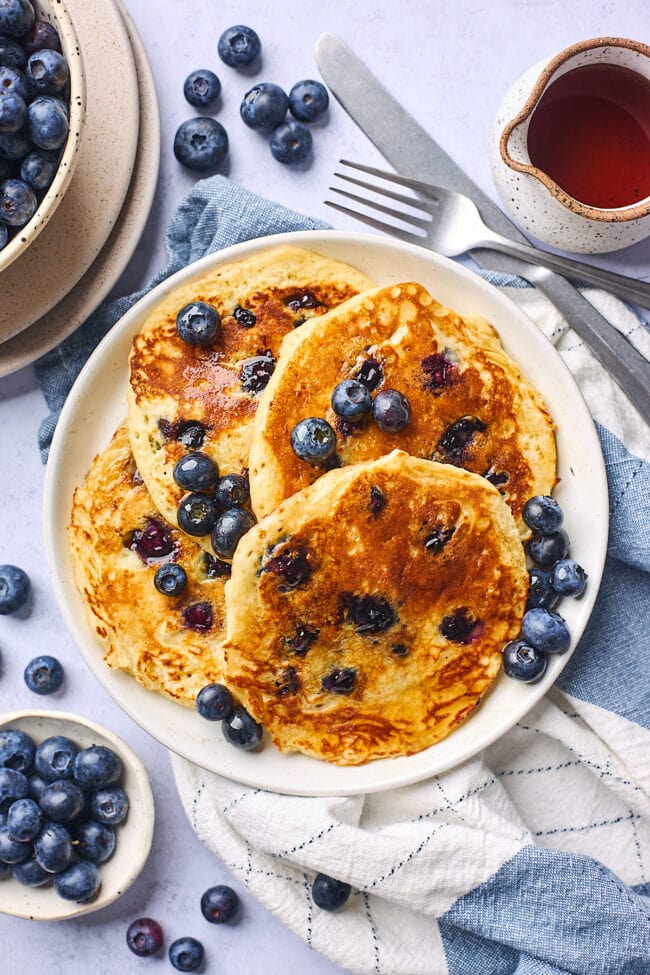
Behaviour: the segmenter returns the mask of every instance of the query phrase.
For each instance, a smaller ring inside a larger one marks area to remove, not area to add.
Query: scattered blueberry
[[[537,532],[548,535],[555,533],[560,529],[563,521],[563,514],[558,502],[550,496],[534,496],[527,501],[522,511],[522,518],[526,525]]]
[[[356,685],[357,673],[355,669],[351,668],[337,668],[322,678],[322,686],[324,690],[335,694],[346,695],[352,693]]]
[[[224,736],[229,743],[242,750],[252,750],[261,742],[263,731],[262,727],[248,712],[242,705],[235,707],[230,715],[221,723]]]
[[[21,842],[28,842],[33,840],[40,831],[43,818],[39,806],[33,799],[23,798],[15,802],[9,807],[6,827],[10,837]]]
[[[154,578],[154,584],[156,589],[163,595],[173,597],[180,595],[186,589],[188,580],[186,572],[180,564],[171,562],[160,566],[156,571]]]
[[[203,916],[211,923],[221,924],[233,921],[238,914],[240,903],[239,895],[228,885],[217,885],[206,890],[201,898],[200,905]]]
[[[221,321],[218,312],[210,305],[204,302],[196,301],[183,306],[177,314],[176,319],[176,325],[178,333],[181,339],[191,345],[204,346],[212,343],[219,338],[221,327]]]
[[[557,600],[557,594],[552,585],[552,579],[551,572],[546,569],[539,567],[534,567],[529,570],[529,588],[526,609],[538,607],[550,609]]]
[[[192,451],[183,456],[176,464],[173,471],[173,476],[176,483],[185,490],[210,494],[214,492],[219,478],[219,471],[216,463],[207,454],[196,451]]]
[[[49,96],[40,96],[28,105],[28,129],[30,137],[33,143],[41,149],[52,150],[61,148],[67,140],[69,125],[69,118],[66,106],[58,98]]]
[[[323,464],[336,450],[336,435],[331,425],[321,418],[311,417],[300,421],[295,425],[290,434],[291,446],[297,457],[313,465]]]
[[[29,690],[39,695],[49,695],[59,690],[63,683],[64,677],[63,667],[57,659],[49,655],[42,655],[31,660],[24,669],[24,680]]]
[[[92,794],[90,801],[90,815],[97,821],[112,826],[118,825],[123,822],[129,811],[129,801],[126,793],[120,786],[111,786],[99,790]]]
[[[569,547],[569,541],[566,533],[562,528],[552,534],[543,534],[536,531],[526,545],[526,549],[531,559],[540,566],[548,567],[552,566],[567,555]]]
[[[373,419],[378,427],[384,432],[395,433],[402,431],[408,424],[411,418],[411,409],[407,397],[399,391],[391,389],[382,389],[376,394],[372,408]]]
[[[118,755],[110,749],[104,746],[93,745],[77,753],[74,764],[74,780],[84,789],[99,789],[117,783],[122,775],[122,762]]]
[[[116,837],[112,828],[108,825],[90,819],[77,825],[73,830],[72,835],[75,854],[84,860],[95,863],[105,862],[113,853],[116,843]]]
[[[47,821],[66,824],[77,818],[84,806],[84,795],[78,784],[72,780],[62,779],[49,784],[43,792],[39,801],[40,807]]]
[[[58,156],[54,153],[43,150],[33,150],[22,161],[20,172],[21,179],[27,183],[34,189],[41,191],[46,190],[52,183],[58,167]]]
[[[177,971],[184,972],[195,972],[201,966],[204,956],[204,950],[202,945],[198,940],[191,937],[185,937],[176,940],[171,944],[168,954],[171,964]]]
[[[311,132],[302,122],[290,120],[277,126],[273,131],[270,137],[269,143],[272,156],[279,162],[290,165],[298,165],[303,163],[311,156],[313,145],[313,138]]]
[[[77,746],[69,738],[62,736],[51,736],[39,744],[36,749],[34,764],[36,773],[48,783],[61,779],[72,779],[74,770],[74,763],[79,750]]]
[[[144,529],[136,529],[125,539],[125,546],[136,553],[145,565],[154,564],[175,557],[178,553],[170,528],[159,520],[154,518],[147,518]]]
[[[588,577],[587,573],[578,563],[571,559],[561,559],[553,565],[552,574],[552,587],[557,593],[578,598],[584,593]]]
[[[370,413],[372,409],[372,399],[368,388],[357,380],[347,379],[337,384],[331,395],[331,405],[334,412],[341,417],[356,420]]]
[[[250,494],[249,483],[248,478],[238,474],[225,474],[218,482],[215,492],[215,499],[219,505],[225,508],[242,506],[248,501]]]
[[[544,673],[547,666],[546,654],[521,639],[509,642],[503,649],[503,669],[508,677],[527,683],[536,682]]]
[[[27,113],[27,107],[24,100],[18,93],[1,94],[0,101],[0,132],[5,133],[13,133],[18,131],[24,125]]]
[[[275,369],[276,361],[269,350],[263,355],[255,356],[242,362],[240,370],[240,381],[243,390],[251,394],[255,394],[262,391],[267,385]]]
[[[187,605],[183,610],[182,615],[183,624],[186,628],[196,632],[208,632],[212,627],[214,623],[214,614],[212,606],[209,602],[204,601]]]
[[[31,856],[32,850],[32,845],[30,841],[25,842],[14,839],[9,833],[7,825],[0,828],[0,861],[7,864],[19,863]]]
[[[35,194],[28,184],[20,179],[7,179],[0,186],[0,223],[4,223],[11,227],[22,227],[28,222],[36,211],[37,201]]]
[[[522,636],[537,649],[546,653],[564,653],[570,646],[570,632],[564,619],[558,613],[539,607],[528,610],[524,615],[522,622]]]
[[[11,768],[0,767],[0,812],[7,812],[12,803],[19,799],[27,797],[28,793],[28,778],[21,772]]]
[[[213,118],[199,116],[185,121],[178,128],[175,135],[173,147],[174,154],[180,163],[190,169],[202,172],[215,170],[222,164],[228,154],[229,142],[227,133],[223,125]]]
[[[232,558],[240,538],[256,523],[254,516],[245,508],[235,507],[226,510],[223,514],[218,517],[211,533],[211,542],[215,553],[223,558]]]
[[[199,692],[196,699],[196,707],[200,716],[209,721],[220,721],[226,719],[232,712],[234,705],[232,694],[226,686],[218,683],[205,685]]]
[[[70,834],[64,826],[56,823],[46,823],[42,830],[37,837],[34,844],[34,857],[41,867],[49,873],[57,873],[66,869],[72,859],[73,849]]]
[[[3,0],[0,4],[0,33],[6,34],[12,37],[23,37],[31,28],[35,20],[35,13],[32,4],[27,0]]]
[[[132,953],[140,957],[148,957],[159,951],[163,943],[163,932],[159,923],[153,919],[146,917],[142,917],[133,921],[127,929],[126,938],[127,944]]]
[[[69,79],[69,70],[65,58],[57,51],[50,49],[42,49],[30,55],[25,70],[25,74],[28,82],[34,90],[42,94],[53,95],[57,94],[64,89]]]
[[[221,82],[215,73],[208,69],[199,69],[190,73],[184,83],[184,96],[189,103],[196,107],[205,107],[217,101],[221,91]]]
[[[54,885],[57,892],[64,899],[81,903],[86,903],[92,900],[97,894],[101,886],[101,879],[99,870],[95,864],[82,860],[73,863],[63,872],[57,873],[54,880]]]
[[[60,41],[56,30],[49,22],[41,20],[36,20],[23,40],[24,48],[28,55],[37,50],[45,48],[55,50],[60,50]]]
[[[34,859],[30,858],[12,866],[11,873],[12,877],[23,885],[34,887],[39,887],[48,884],[52,879],[52,875],[47,871]]]
[[[177,510],[177,518],[179,527],[188,534],[195,537],[209,535],[218,517],[219,508],[214,499],[204,494],[192,493],[183,498]]]
[[[32,768],[36,747],[32,739],[22,731],[14,729],[0,729],[0,766],[13,769],[26,774]]]
[[[240,106],[240,116],[247,126],[254,129],[274,129],[282,123],[288,110],[288,97],[282,88],[271,82],[263,82],[256,85],[245,94]]]
[[[327,911],[334,911],[340,908],[346,903],[350,896],[351,892],[351,885],[341,881],[319,872],[314,881],[312,887],[312,897],[315,904],[320,908]]]
[[[258,34],[252,29],[244,25],[236,25],[229,28],[222,33],[218,42],[218,55],[225,64],[231,67],[241,67],[250,65],[259,56],[261,49],[261,44]]]
[[[318,81],[309,79],[300,81],[293,85],[289,93],[289,108],[292,115],[301,122],[313,122],[328,109],[329,99],[327,89]]]

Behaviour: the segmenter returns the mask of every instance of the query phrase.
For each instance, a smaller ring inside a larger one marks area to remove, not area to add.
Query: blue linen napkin
[[[174,757],[173,767],[182,802],[197,833],[260,898],[313,947],[359,975],[557,975],[647,975],[650,971],[650,768],[650,695],[648,691],[648,631],[650,620],[650,464],[627,448],[640,442],[638,424],[627,441],[625,422],[616,421],[616,434],[602,421],[598,426],[607,471],[611,514],[608,557],[598,601],[584,636],[550,696],[483,757],[420,785],[377,796],[323,800],[276,796],[229,783]],[[50,412],[39,430],[39,445],[45,461],[61,407],[78,373],[99,340],[144,293],[185,264],[233,243],[277,232],[323,228],[327,225],[256,197],[220,176],[199,182],[176,211],[167,233],[168,264],[142,292],[102,305],[81,328],[37,363],[36,369]],[[355,888],[354,904],[333,916],[311,909],[308,883],[319,868],[351,881]],[[556,806],[565,792],[571,799],[555,821],[539,820],[533,808],[552,793]],[[482,276],[500,286],[525,288],[523,281],[485,272]],[[295,831],[291,844],[285,842],[281,820]],[[576,343],[567,347],[565,359],[570,364]]]

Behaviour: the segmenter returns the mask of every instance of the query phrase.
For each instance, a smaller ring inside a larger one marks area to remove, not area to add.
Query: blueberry
[[[15,93],[9,93],[5,94],[0,94],[0,132],[5,133],[13,133],[22,128],[25,122],[27,114],[27,107],[23,98],[19,95]]]
[[[551,534],[543,534],[536,531],[526,545],[526,549],[531,559],[539,565],[546,567],[552,566],[567,555],[569,547],[569,540],[565,531],[561,529]]]
[[[39,806],[47,820],[58,823],[69,823],[81,813],[84,805],[84,794],[76,782],[66,779],[62,779],[49,784],[43,792],[39,801]]]
[[[0,615],[8,615],[17,612],[27,604],[31,594],[31,582],[25,571],[18,567],[8,564],[0,566]]]
[[[200,537],[209,534],[215,525],[220,510],[214,499],[204,494],[192,493],[183,498],[177,510],[177,518],[179,527],[189,535]]]
[[[220,58],[226,65],[233,67],[249,66],[259,56],[261,49],[261,44],[258,34],[252,29],[244,25],[235,25],[224,31],[219,38],[217,51]]]
[[[11,838],[23,842],[28,842],[34,839],[40,831],[43,817],[39,806],[33,799],[23,798],[15,802],[9,807],[6,828]]]
[[[288,107],[288,97],[282,88],[271,82],[263,82],[256,85],[245,94],[240,106],[240,115],[246,125],[254,129],[275,129],[284,120]]]
[[[22,37],[30,30],[35,20],[34,8],[29,0],[0,0],[0,32],[13,37]]]
[[[72,834],[75,854],[84,860],[95,863],[102,863],[109,859],[115,849],[116,841],[115,831],[110,826],[90,819],[77,825]]]
[[[5,224],[0,223],[0,251],[7,244],[9,235],[7,228]]]
[[[50,49],[43,49],[34,53],[29,57],[25,71],[26,79],[33,89],[41,94],[54,95],[62,91],[68,83],[69,77],[69,70],[65,58],[57,51]]]
[[[90,801],[90,815],[97,821],[112,826],[118,825],[123,822],[129,811],[129,801],[126,793],[120,786],[112,786],[99,790],[92,794]]]
[[[396,433],[404,429],[411,420],[411,409],[407,398],[401,392],[391,389],[382,389],[376,395],[373,403],[372,412],[373,418],[377,426],[385,432]]]
[[[7,864],[12,864],[22,862],[32,855],[32,846],[31,842],[25,842],[14,839],[10,836],[6,825],[0,828],[0,861]]]
[[[41,191],[45,190],[51,185],[58,168],[58,158],[56,154],[42,150],[35,150],[27,155],[22,162],[20,172],[21,179],[27,183],[34,189]]]
[[[208,69],[199,69],[190,73],[184,83],[184,96],[189,103],[196,107],[205,107],[217,101],[221,91],[221,82],[215,73]]]
[[[262,738],[263,728],[248,712],[242,705],[235,707],[230,715],[222,722],[222,728],[225,739],[231,744],[242,750],[252,750],[258,746]]]
[[[36,773],[48,783],[61,779],[73,779],[74,763],[79,750],[76,744],[66,737],[62,736],[53,736],[44,740],[36,749],[34,764]]]
[[[522,633],[524,638],[536,648],[546,653],[564,653],[570,646],[570,632],[564,619],[558,614],[543,608],[539,607],[528,610],[524,615],[522,622]]]
[[[356,685],[357,675],[356,671],[352,668],[337,668],[322,678],[322,688],[331,693],[342,695],[346,695],[352,693]]]
[[[81,903],[86,903],[92,900],[97,894],[101,886],[101,879],[99,870],[94,863],[81,860],[75,862],[64,871],[55,875],[54,884],[57,893],[64,899]]]
[[[534,496],[527,501],[522,511],[522,518],[526,525],[537,532],[547,535],[553,534],[559,530],[563,521],[563,513],[557,501],[549,496]]]
[[[44,827],[36,839],[34,845],[34,855],[36,860],[43,869],[50,873],[57,873],[66,869],[72,858],[73,849],[70,834],[64,826],[56,823],[46,823]]]
[[[159,951],[163,943],[163,932],[159,923],[153,919],[146,917],[142,917],[132,921],[127,930],[126,939],[129,949],[136,955],[140,957],[147,957]]]
[[[320,908],[327,911],[335,911],[344,905],[350,897],[351,889],[350,885],[319,872],[314,881],[312,887],[312,897],[315,904]]]
[[[197,632],[206,632],[210,630],[214,623],[214,614],[212,606],[209,602],[199,602],[186,606],[183,610],[182,615],[183,625],[190,630]]]
[[[225,474],[219,481],[216,487],[215,494],[215,499],[219,505],[225,508],[242,506],[248,501],[250,494],[248,478],[238,474]]]
[[[22,180],[16,179],[7,179],[0,186],[0,222],[13,227],[21,227],[27,224],[37,209],[37,199],[29,185]]]
[[[26,774],[30,771],[33,765],[36,747],[32,739],[22,731],[14,729],[1,729],[0,734],[0,766],[13,769]]]
[[[173,471],[174,480],[183,489],[194,492],[213,493],[219,479],[219,471],[216,463],[206,454],[196,451],[188,453],[177,462]]]
[[[30,94],[29,89],[25,75],[21,69],[4,66],[0,68],[0,94],[4,95],[11,94],[17,94],[27,103],[30,99]]]
[[[190,937],[183,937],[174,941],[169,948],[168,955],[171,964],[177,971],[184,972],[196,972],[202,964],[204,957],[204,950],[202,945],[197,939]]]
[[[290,434],[291,446],[297,457],[313,465],[317,465],[328,459],[336,450],[336,434],[331,425],[321,418],[311,417],[300,421],[295,425]]]
[[[154,583],[155,587],[161,594],[172,597],[178,596],[186,589],[188,580],[186,572],[180,564],[171,562],[164,564],[157,569],[154,578]]]
[[[181,443],[186,447],[190,449],[200,449],[204,442],[207,430],[204,425],[198,421],[193,420],[172,422],[162,419],[158,420],[158,426],[165,440],[166,441],[175,440]]]
[[[219,338],[221,327],[220,317],[216,310],[208,303],[197,301],[183,306],[177,314],[176,319],[177,331],[181,339],[191,345],[204,346],[211,344]]]
[[[118,783],[121,777],[123,768],[121,759],[114,751],[104,746],[93,745],[77,754],[74,764],[74,779],[82,789],[91,789],[95,790]]]
[[[65,106],[59,99],[49,96],[40,96],[28,105],[28,130],[33,143],[41,149],[52,150],[61,148],[67,140],[69,125],[68,113]]]
[[[214,683],[204,686],[199,692],[196,699],[196,707],[200,716],[209,721],[220,721],[228,718],[232,711],[234,706],[232,695],[228,688],[224,684]]]
[[[557,593],[578,598],[584,593],[586,586],[588,576],[584,569],[576,562],[570,559],[560,559],[554,566],[552,572],[552,587]]]
[[[269,142],[271,153],[276,160],[284,164],[295,165],[304,163],[312,153],[313,143],[313,137],[308,128],[301,122],[291,120],[278,125],[272,132]]]
[[[309,79],[296,82],[289,92],[289,108],[293,116],[301,122],[313,122],[327,110],[329,103],[329,98],[327,90],[319,81]]]
[[[229,145],[228,135],[224,127],[214,118],[199,116],[183,122],[177,129],[174,140],[173,149],[176,159],[183,165],[190,169],[201,172],[214,170],[220,166],[227,156]]]
[[[529,588],[526,609],[541,607],[550,609],[558,599],[557,594],[553,588],[552,583],[552,579],[550,571],[539,567],[534,567],[529,570]]]
[[[0,767],[0,812],[7,812],[12,803],[19,799],[25,798],[28,794],[28,779],[23,773],[12,768]]]
[[[242,362],[240,370],[240,381],[243,390],[251,394],[255,394],[265,389],[275,369],[276,361],[270,352],[266,352],[265,354],[253,357]]]
[[[508,677],[527,683],[536,681],[546,672],[547,658],[543,652],[521,639],[517,639],[506,644],[503,650],[503,669]]]
[[[64,678],[63,667],[57,659],[48,655],[42,655],[31,660],[24,669],[24,681],[29,690],[41,696],[57,692],[62,685]]]
[[[44,870],[36,860],[31,858],[17,864],[14,864],[11,870],[12,877],[20,883],[27,886],[38,887],[48,884],[52,880],[52,875],[48,871]]]
[[[29,776],[28,783],[28,796],[38,803],[42,794],[48,784],[39,774],[33,774]]]
[[[370,413],[372,409],[372,399],[369,391],[365,385],[356,380],[346,379],[336,385],[331,396],[331,405],[334,412],[341,417],[356,420]]]
[[[228,885],[217,885],[206,890],[201,897],[200,905],[203,916],[211,923],[221,924],[233,921],[238,914],[240,903],[239,895]]]
[[[204,570],[207,578],[211,579],[220,578],[229,578],[232,570],[230,563],[226,562],[211,555],[207,552],[203,552],[203,556]]]
[[[58,34],[56,30],[49,22],[41,20],[36,20],[23,40],[23,45],[28,55],[37,50],[44,49],[60,50],[60,42]]]
[[[23,46],[11,37],[0,34],[0,66],[8,66],[10,67],[24,69],[27,59],[27,55]]]
[[[223,558],[232,558],[238,543],[242,536],[253,527],[256,521],[252,513],[243,508],[233,507],[225,511],[217,520],[211,533],[211,542],[215,553]]]

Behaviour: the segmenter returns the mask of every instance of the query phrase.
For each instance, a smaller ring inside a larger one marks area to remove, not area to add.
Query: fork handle
[[[563,275],[603,288],[624,299],[645,308],[650,308],[650,283],[641,282],[619,274],[591,266],[571,258],[563,257],[526,245],[517,243],[495,233],[489,233],[480,244],[473,244],[472,249],[486,247],[521,259],[527,262],[556,271]]]

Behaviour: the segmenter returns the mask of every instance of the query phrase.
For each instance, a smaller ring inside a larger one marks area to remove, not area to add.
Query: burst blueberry
[[[156,589],[162,594],[166,596],[173,597],[180,595],[186,588],[188,582],[187,575],[183,567],[177,563],[167,563],[157,568],[154,578],[154,584]]]
[[[357,380],[347,379],[337,384],[331,395],[331,405],[334,412],[339,416],[348,419],[357,420],[371,412],[372,408],[372,398],[367,387]]]
[[[251,65],[259,55],[261,50],[261,43],[259,37],[255,31],[246,25],[235,25],[225,30],[220,36],[217,49],[220,59],[228,66],[237,68]]]
[[[204,494],[192,493],[183,498],[177,510],[177,519],[180,528],[188,534],[199,537],[210,534],[218,518],[219,508],[214,499]]]
[[[205,302],[196,301],[183,306],[177,314],[176,319],[177,332],[181,339],[191,345],[200,346],[205,346],[214,342],[219,338],[221,330],[221,320],[219,314],[213,306]]]
[[[25,70],[25,74],[28,82],[34,90],[42,94],[53,95],[57,94],[63,90],[69,81],[69,70],[66,60],[59,52],[49,49],[43,49],[33,53],[29,58]]]
[[[275,129],[284,120],[288,107],[288,97],[281,87],[271,82],[263,82],[256,85],[245,94],[240,106],[240,116],[247,126],[256,130]]]
[[[225,739],[230,744],[242,750],[252,750],[258,746],[262,738],[263,731],[262,727],[249,713],[242,705],[235,707],[229,717],[224,720],[221,725]]]
[[[547,657],[544,653],[524,640],[520,639],[509,642],[503,649],[503,669],[508,677],[527,683],[531,683],[541,678],[547,668]]]
[[[140,957],[148,957],[159,951],[163,943],[163,932],[159,923],[152,918],[142,917],[133,921],[127,929],[126,938],[127,944],[132,953]]]
[[[526,525],[537,532],[548,535],[555,533],[560,529],[563,521],[563,514],[558,502],[550,496],[534,496],[526,502],[522,511],[522,518]]]
[[[144,528],[139,528],[127,535],[124,543],[126,547],[135,552],[145,565],[154,564],[177,557],[179,550],[178,546],[174,539],[171,529],[156,518],[147,518]]]
[[[289,93],[289,108],[292,115],[301,122],[313,122],[327,110],[329,103],[329,98],[327,90],[318,80],[307,79],[295,83]]]
[[[219,472],[217,464],[207,454],[197,451],[193,451],[188,453],[177,462],[173,470],[173,476],[176,483],[185,490],[194,492],[213,493],[219,479]]]
[[[255,518],[246,508],[234,507],[227,510],[217,518],[211,533],[211,542],[215,553],[223,558],[232,558],[240,538],[255,524]]]
[[[97,821],[112,826],[118,825],[125,820],[129,809],[129,801],[126,792],[120,786],[109,786],[93,793],[90,800],[90,815]]]
[[[232,712],[234,705],[232,694],[226,686],[218,683],[214,683],[204,686],[199,692],[196,699],[196,708],[201,717],[210,721],[220,721],[228,718]]]
[[[244,391],[254,395],[265,389],[275,369],[276,361],[269,350],[266,353],[244,360],[241,365],[240,370],[240,380],[242,388]]]
[[[184,121],[178,128],[174,138],[173,149],[176,159],[187,168],[201,172],[215,171],[224,161],[228,153],[229,145],[228,135],[223,125],[213,118],[201,116]]]
[[[561,595],[571,596],[578,599],[585,591],[588,576],[584,569],[578,563],[571,559],[561,559],[553,565],[552,574],[552,586],[555,591]]]
[[[36,746],[30,736],[17,729],[0,729],[0,766],[13,769],[26,774],[31,770],[34,761]]]
[[[36,840],[34,844],[34,857],[41,867],[49,873],[57,873],[66,869],[72,859],[73,849],[70,835],[65,826],[55,823],[46,823]]]
[[[84,794],[78,784],[72,780],[64,779],[49,784],[43,792],[39,800],[39,805],[45,818],[51,822],[67,824],[73,821],[82,811],[84,804]]]
[[[33,841],[41,829],[43,818],[39,805],[31,798],[23,798],[15,802],[9,807],[6,827],[10,837],[21,842]]]
[[[197,69],[189,74],[184,83],[184,96],[189,103],[196,107],[205,107],[217,101],[221,91],[221,84],[217,75],[209,69]]]
[[[61,779],[72,779],[74,770],[74,763],[79,750],[76,744],[64,736],[51,736],[39,744],[35,753],[34,765],[37,774],[48,783]]]
[[[399,391],[392,389],[382,389],[376,395],[373,403],[372,412],[373,418],[377,426],[384,432],[395,433],[401,432],[409,423],[411,418],[411,409],[407,397]]]
[[[218,885],[208,888],[202,895],[200,905],[202,914],[210,923],[221,924],[232,922],[237,916],[240,905],[240,900],[236,892],[230,887],[226,885]]]
[[[567,555],[569,547],[569,540],[567,534],[562,528],[552,534],[544,534],[536,531],[526,545],[526,549],[531,559],[540,566],[550,567]]]
[[[49,96],[41,96],[30,103],[28,107],[28,129],[32,142],[40,148],[47,150],[53,150],[61,148],[67,140],[69,125],[68,112],[63,102],[57,98]]]
[[[347,695],[353,692],[355,688],[357,680],[357,672],[352,668],[337,668],[323,677],[321,683],[323,689],[331,693],[339,695]]]
[[[522,634],[526,641],[530,643],[539,650],[548,653],[563,654],[570,646],[570,633],[565,620],[558,614],[543,608],[532,608],[525,613],[522,622]]]
[[[298,422],[293,428],[290,435],[291,446],[297,457],[313,465],[319,465],[332,456],[336,448],[336,435],[331,425],[323,419],[316,417],[309,417]]]
[[[271,153],[275,160],[281,163],[289,165],[299,165],[307,161],[312,153],[313,145],[313,137],[308,128],[302,122],[290,120],[279,125],[274,129],[270,137],[269,144]]]
[[[74,780],[85,790],[91,789],[96,790],[117,783],[121,777],[123,769],[122,761],[113,750],[101,745],[93,745],[77,754],[74,764]]]
[[[81,903],[87,903],[95,898],[101,888],[101,876],[96,864],[82,860],[79,860],[70,865],[67,869],[55,876],[54,885],[57,892],[64,899]]]
[[[351,892],[351,885],[319,872],[314,881],[312,887],[312,897],[315,904],[320,908],[330,912],[335,911],[342,907],[349,899]]]

